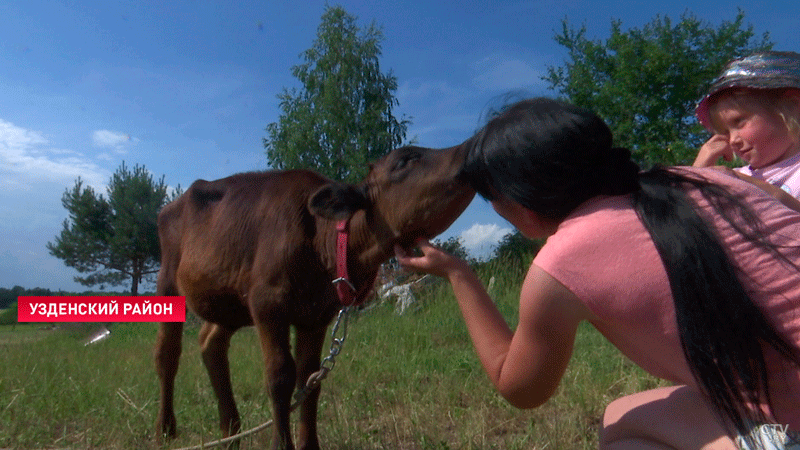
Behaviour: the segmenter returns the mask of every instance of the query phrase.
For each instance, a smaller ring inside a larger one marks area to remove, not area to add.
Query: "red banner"
[[[18,322],[185,322],[185,297],[177,296],[150,296],[136,297],[114,296],[41,296],[37,297],[27,296],[20,296],[18,300]]]

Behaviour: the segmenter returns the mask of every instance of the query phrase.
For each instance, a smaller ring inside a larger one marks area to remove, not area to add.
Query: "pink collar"
[[[357,292],[355,287],[350,280],[347,263],[347,251],[349,235],[349,220],[344,220],[337,223],[337,238],[336,261],[337,278],[333,282],[336,288],[341,304],[345,306],[357,305],[363,302],[367,296],[367,291],[371,288],[370,284],[366,284],[361,291]]]

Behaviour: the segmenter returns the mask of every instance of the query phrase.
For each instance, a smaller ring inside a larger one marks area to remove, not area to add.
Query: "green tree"
[[[475,258],[471,257],[468,250],[464,246],[460,237],[456,236],[453,236],[444,241],[436,239],[431,243],[448,253],[471,263],[475,263]]]
[[[16,303],[19,296],[24,295],[25,289],[20,286],[16,285],[10,289],[4,288],[0,288],[0,309],[4,309],[9,307],[13,304]]]
[[[139,284],[158,271],[160,253],[157,230],[157,214],[164,205],[179,195],[180,187],[172,195],[168,195],[164,177],[156,182],[144,166],[135,165],[132,171],[123,163],[112,176],[107,189],[108,198],[96,193],[79,178],[71,190],[67,189],[62,197],[62,203],[70,215],[64,222],[62,232],[46,246],[52,255],[63,260],[66,265],[75,269],[85,276],[76,276],[74,280],[86,286],[110,284],[116,286],[127,280],[131,281],[131,295],[137,295]]]
[[[410,121],[404,118],[399,120],[393,116],[393,108],[399,104],[394,96],[397,86],[396,77],[390,72],[382,74],[379,63],[383,33],[374,23],[364,29],[358,27],[355,18],[338,7],[326,7],[312,47],[301,54],[304,63],[292,67],[292,74],[302,83],[302,89],[285,89],[278,96],[282,113],[278,121],[267,125],[268,136],[263,139],[269,164],[276,169],[311,168],[333,179],[354,182],[363,178],[369,163],[403,142]]]
[[[610,37],[604,42],[587,38],[585,25],[576,31],[563,19],[561,32],[555,35],[555,41],[568,50],[568,60],[562,67],[549,67],[544,80],[571,102],[596,112],[609,124],[615,137],[615,145],[631,149],[635,159],[647,167],[653,163],[672,164],[687,164],[692,162],[698,149],[709,136],[694,116],[694,108],[712,80],[729,60],[759,50],[771,49],[768,32],[756,41],[752,25],[744,26],[744,14],[740,9],[733,21],[724,21],[716,28],[699,20],[687,11],[675,25],[668,17],[657,16],[641,29],[634,28],[623,30],[621,21],[612,19]]]
[[[502,260],[511,260],[521,262],[530,262],[544,243],[544,239],[531,240],[522,235],[516,228],[513,233],[506,234],[499,242],[494,251],[494,258]]]
[[[7,309],[0,309],[0,325],[16,325],[18,322],[18,304],[15,300]]]

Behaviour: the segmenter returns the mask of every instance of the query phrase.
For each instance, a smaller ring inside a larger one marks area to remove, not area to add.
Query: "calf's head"
[[[361,184],[330,183],[319,189],[309,200],[309,208],[314,214],[334,220],[342,220],[360,217],[385,248],[391,249],[394,244],[409,248],[420,238],[431,238],[445,231],[469,204],[475,193],[459,176],[464,160],[464,149],[460,146],[440,150],[411,146],[406,146],[394,150],[371,165],[369,172]]]

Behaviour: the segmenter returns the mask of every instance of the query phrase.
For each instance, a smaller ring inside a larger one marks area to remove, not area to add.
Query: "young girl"
[[[696,112],[699,121],[715,135],[703,145],[693,165],[698,168],[715,165],[721,158],[730,162],[735,154],[748,164],[736,170],[763,180],[780,187],[796,197],[800,197],[800,54],[791,52],[765,52],[755,54],[730,62],[719,77],[712,82],[709,92],[698,105]]]
[[[410,256],[398,246],[396,252],[399,262],[407,268],[434,274],[449,279],[482,365],[499,392],[512,404],[523,409],[539,406],[553,396],[570,358],[578,323],[588,321],[635,363],[654,375],[675,382],[675,386],[636,394],[616,400],[607,407],[601,438],[602,448],[734,449],[736,439],[757,449],[760,432],[788,426],[790,438],[800,428],[800,278],[795,262],[800,261],[800,216],[760,189],[721,171],[695,168],[658,168],[642,173],[625,149],[611,147],[612,135],[604,122],[588,111],[555,100],[533,99],[514,104],[465,143],[469,149],[463,175],[496,210],[529,238],[549,237],[528,271],[521,290],[518,327],[511,331],[469,265],[421,240],[422,256]],[[795,200],[773,187],[787,202]]]

